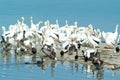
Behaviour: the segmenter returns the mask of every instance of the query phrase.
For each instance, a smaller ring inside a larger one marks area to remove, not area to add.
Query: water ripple
[[[42,64],[31,64],[33,63],[28,64],[24,64],[24,60],[19,61],[21,62],[10,62],[5,64],[1,64],[0,67],[0,79],[5,80],[11,79],[12,80],[40,80],[38,79],[45,80],[57,80],[55,79],[60,80],[82,80],[80,79],[85,80],[94,80],[98,79],[103,80],[108,80],[107,76],[108,77],[110,77],[116,80],[116,78],[119,79],[120,72],[115,72],[113,75],[111,70],[104,69],[106,70],[95,70],[93,66],[92,65],[84,64],[79,64],[74,62],[64,61],[49,61],[45,62]],[[13,59],[15,58],[11,58]],[[14,61],[16,60],[12,60]]]

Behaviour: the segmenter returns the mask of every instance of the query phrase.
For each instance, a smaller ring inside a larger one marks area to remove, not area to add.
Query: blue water
[[[46,61],[42,64],[25,64],[24,58],[17,59],[13,53],[11,56],[9,52],[8,55],[6,55],[2,53],[1,55],[0,53],[0,80],[119,80],[120,78],[120,71],[114,70],[109,70],[104,68],[100,70],[96,70],[94,67],[94,66],[86,64],[81,64],[76,62],[60,61]]]
[[[72,25],[73,23],[74,25],[74,21],[77,21],[79,26],[86,26],[90,24],[91,24],[96,28],[102,29],[100,30],[103,31],[108,31],[113,32],[115,28],[115,25],[118,24],[120,25],[120,4],[119,6],[120,1],[118,0],[108,0],[110,1],[104,0],[0,0],[0,26],[5,26],[7,29],[11,24],[15,24],[19,18],[20,20],[23,15],[25,18],[25,23],[29,25],[30,23],[30,17],[32,16],[35,24],[36,23],[41,20],[43,21],[50,20],[51,23],[55,23],[55,20],[58,19],[59,21],[60,26],[66,25],[65,24],[65,20],[68,20],[68,24]],[[101,71],[101,75],[99,75],[100,71],[95,71],[93,76],[93,73],[88,73],[83,70],[83,64],[77,64],[77,68],[75,67],[75,63],[73,63],[66,62],[62,64],[59,61],[55,63],[57,66],[51,65],[51,63],[48,63],[44,70],[44,67],[40,67],[36,65],[25,65],[21,63],[20,64],[15,61],[14,56],[11,56],[5,61],[4,62],[2,56],[0,56],[0,80],[119,80],[120,78],[120,73],[119,71],[115,71],[104,69],[105,70]],[[120,27],[119,29],[119,34],[120,32]],[[0,32],[1,34],[1,30]]]
[[[102,0],[33,0],[0,0],[0,26],[4,26],[3,25],[7,27],[11,24],[15,24],[19,18],[20,20],[23,15],[25,17],[25,21],[28,25],[30,23],[29,20],[31,15],[33,18],[35,23],[36,23],[41,20],[43,21],[50,20],[51,23],[55,23],[55,20],[58,19],[61,26],[64,25],[65,25],[65,20],[68,20],[68,22],[71,26],[74,22],[74,21],[78,21],[78,25],[81,26],[86,26],[90,24],[91,24],[96,28],[100,28],[102,32],[103,31],[109,31],[113,32],[116,24],[120,24],[120,4],[119,6],[120,1],[118,0],[112,0],[108,1]],[[119,30],[120,32],[120,27]]]

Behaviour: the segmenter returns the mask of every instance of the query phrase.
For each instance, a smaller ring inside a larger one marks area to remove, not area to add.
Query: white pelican
[[[59,29],[59,24],[57,19],[55,24],[52,24],[50,25],[52,29]]]
[[[56,56],[56,52],[55,48],[56,50],[56,45],[54,40],[53,37],[50,36],[46,34],[47,35],[42,34],[43,41],[42,42],[42,48],[41,49],[42,53],[40,53],[41,57],[43,54],[51,58],[56,60],[57,59]]]
[[[67,40],[69,41],[64,41],[66,42],[62,43],[62,48],[60,52],[61,57],[65,55],[63,54],[68,52],[69,55],[72,55],[75,51],[76,53],[75,59],[77,60],[78,58],[78,46],[76,42],[71,41]]]
[[[31,26],[30,30],[32,31],[36,31],[37,30],[37,26],[33,23],[33,19],[31,15],[30,20]]]
[[[49,20],[48,20],[44,22],[44,26],[41,27],[40,30],[41,31],[45,33],[46,31],[50,29],[50,24]]]
[[[99,56],[98,50],[92,49],[87,49],[86,47],[86,50],[82,50],[82,51],[84,58],[85,62],[89,61],[87,60],[92,60],[94,56],[95,57],[99,57],[98,54]]]
[[[94,29],[95,35],[94,36],[100,39],[101,37],[101,33],[100,29],[96,29],[98,30]]]
[[[96,38],[93,36],[89,36],[88,34],[88,39],[90,44],[91,42],[94,48],[97,47],[100,41],[101,40]]]
[[[106,32],[106,34],[103,30],[102,35],[105,41],[108,46],[108,48],[111,48],[115,46],[113,45],[115,45],[118,34],[118,25],[117,23],[116,28],[114,33],[110,32]]]
[[[43,22],[41,21],[40,21],[36,24],[33,23],[33,20],[32,15],[30,18],[31,26],[30,30],[34,32],[34,31],[38,31],[39,29],[39,25]]]
[[[89,31],[86,31],[82,38],[83,38],[81,44],[87,43],[88,44],[95,48],[95,47],[99,47],[99,43],[102,41],[100,39],[90,34]]]
[[[21,17],[22,21],[21,20],[20,30],[23,31],[28,31],[29,28],[27,24],[24,23],[24,17]]]
[[[120,45],[120,34],[119,34],[117,42],[118,45]]]
[[[2,39],[1,42],[4,49],[6,50],[10,49],[9,50],[13,48],[13,46],[17,45],[16,44],[14,37],[14,30],[13,32],[11,31],[6,31],[6,29],[3,25],[2,27],[2,37],[1,35]]]
[[[4,42],[8,41],[6,39],[8,34],[10,33],[5,31],[7,30],[6,29],[3,25],[2,27],[2,34],[1,38],[2,36],[2,41]]]
[[[56,51],[54,47],[50,44],[51,45],[45,44],[44,44],[41,50],[46,56],[52,59],[57,60],[56,55]],[[40,52],[40,54],[41,54],[41,53]]]

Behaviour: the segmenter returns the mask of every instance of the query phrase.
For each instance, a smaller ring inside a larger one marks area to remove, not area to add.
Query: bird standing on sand
[[[116,41],[118,34],[118,25],[117,23],[116,28],[114,33],[112,32],[104,32],[103,30],[102,35],[105,41],[108,46],[108,48],[113,48],[116,43]]]
[[[94,57],[92,61],[92,63],[95,67],[97,69],[101,69],[103,64],[103,61],[99,59]]]

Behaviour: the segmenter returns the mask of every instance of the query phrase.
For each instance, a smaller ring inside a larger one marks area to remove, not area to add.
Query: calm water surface
[[[108,1],[102,0],[65,0],[28,0],[0,0],[0,26],[6,26],[7,29],[10,26],[8,25],[15,24],[19,18],[20,21],[22,16],[26,17],[25,18],[25,23],[29,24],[30,22],[30,18],[32,15],[34,22],[35,23],[36,23],[41,20],[43,21],[50,20],[51,23],[54,24],[56,19],[60,20],[59,21],[60,26],[66,25],[65,24],[65,20],[68,20],[68,24],[71,25],[73,25],[74,21],[78,21],[78,25],[81,26],[87,26],[90,24],[91,24],[96,28],[100,28],[102,32],[103,31],[111,31],[113,32],[115,28],[116,24],[120,24],[120,4],[119,6],[120,1],[118,0],[112,0]],[[120,32],[120,27],[119,30]]]
[[[29,56],[29,57],[25,59],[25,57],[26,55],[19,56],[15,56],[15,54],[9,52],[5,53],[6,52],[1,52],[0,55],[0,79],[3,80],[119,80],[120,78],[120,72],[118,71],[112,70],[108,70],[104,68],[100,70],[96,70],[92,65],[83,64],[79,64],[76,62],[60,61],[54,61],[50,60],[46,61],[42,64],[34,64],[34,60],[35,61],[32,56]],[[28,62],[32,64],[25,64],[25,62]],[[36,58],[36,60],[40,60],[38,59]]]

